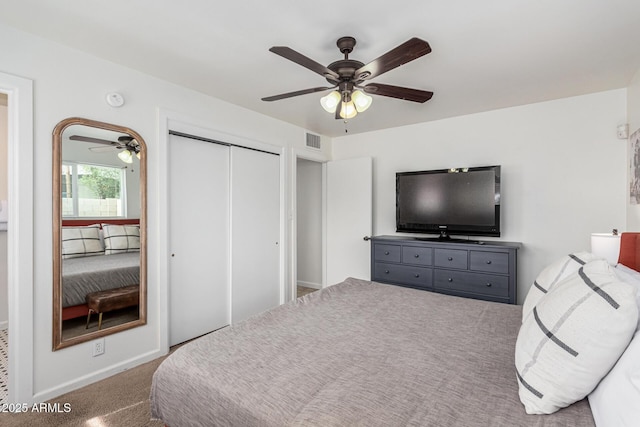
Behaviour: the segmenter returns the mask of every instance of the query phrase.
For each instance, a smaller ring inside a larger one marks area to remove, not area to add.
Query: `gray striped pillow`
[[[62,258],[65,259],[97,255],[104,255],[104,249],[100,241],[99,234],[99,226],[87,226],[85,227],[63,227],[61,236],[62,244]]]
[[[540,300],[558,283],[570,275],[576,272],[580,267],[589,262],[599,258],[588,252],[579,252],[564,256],[548,266],[538,275],[528,292],[523,305],[522,321],[524,322],[527,316],[531,314],[533,309]]]
[[[140,230],[139,225],[119,225],[103,224],[103,234],[105,245],[105,254],[107,255],[130,252],[136,252],[140,251]]]
[[[520,329],[515,348],[515,360],[520,398],[528,414],[549,414],[582,399],[590,393],[613,366],[630,342],[637,324],[638,310],[635,299],[635,291],[632,286],[619,280],[606,260],[596,260],[586,264],[549,291],[532,310],[532,315],[526,318]]]

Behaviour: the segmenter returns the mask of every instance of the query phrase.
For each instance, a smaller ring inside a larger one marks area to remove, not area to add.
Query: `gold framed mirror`
[[[57,124],[53,132],[53,351],[146,324],[147,311],[146,214],[146,144],[140,135],[129,128],[82,118],[68,118]]]

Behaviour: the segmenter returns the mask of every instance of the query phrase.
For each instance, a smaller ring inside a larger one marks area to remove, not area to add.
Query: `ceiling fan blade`
[[[101,147],[89,147],[88,149],[93,152],[106,152],[117,151],[123,147],[115,146],[103,146]]]
[[[297,96],[312,93],[323,91],[336,88],[334,87],[318,87],[302,90],[281,94],[262,98],[263,101],[274,101],[278,100]]]
[[[362,87],[366,93],[377,95],[391,97],[416,102],[423,103],[431,99],[433,95],[433,92],[414,89],[383,84],[372,83]]]
[[[355,71],[354,80],[361,81],[373,78],[427,54],[431,52],[431,48],[427,42],[418,38],[413,38],[377,58]]]
[[[275,46],[269,49],[270,51],[302,66],[332,81],[339,82],[340,77],[337,73],[309,58],[286,46]]]
[[[86,142],[103,144],[112,145],[117,144],[117,142],[103,139],[85,136],[79,135],[72,135],[68,138],[71,140],[83,141]]]

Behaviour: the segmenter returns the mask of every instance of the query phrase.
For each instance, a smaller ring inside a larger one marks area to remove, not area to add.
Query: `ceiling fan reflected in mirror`
[[[349,119],[366,110],[372,104],[372,97],[368,94],[383,96],[421,103],[428,101],[433,96],[433,92],[409,88],[376,83],[362,84],[371,79],[432,52],[428,42],[414,37],[367,64],[348,58],[356,43],[355,38],[348,36],[337,39],[337,46],[345,58],[324,66],[286,46],[274,46],[268,50],[298,64],[324,77],[333,86],[311,88],[262,98],[263,101],[274,101],[312,93],[335,89],[319,101],[326,112],[335,113],[335,119]]]
[[[99,146],[89,147],[89,150],[96,152],[115,151],[119,151],[118,158],[124,162],[130,164],[133,162],[133,158],[134,154],[139,160],[141,155],[140,154],[141,148],[139,143],[132,137],[128,135],[119,136],[116,141],[80,135],[71,135],[68,139],[105,145],[103,146]]]

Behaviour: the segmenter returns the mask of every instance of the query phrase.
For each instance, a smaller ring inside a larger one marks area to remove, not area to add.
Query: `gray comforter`
[[[587,401],[583,400],[552,415],[527,415],[519,400],[514,361],[514,346],[521,320],[521,307],[449,296],[348,278],[342,283],[312,294],[186,344],[165,360],[154,374],[151,395],[152,417],[160,419],[168,426],[507,426],[593,426],[594,422]]]
[[[88,293],[122,287],[140,283],[140,256],[139,252],[72,258],[62,260],[62,306],[67,307],[81,304],[85,304],[85,297]]]

